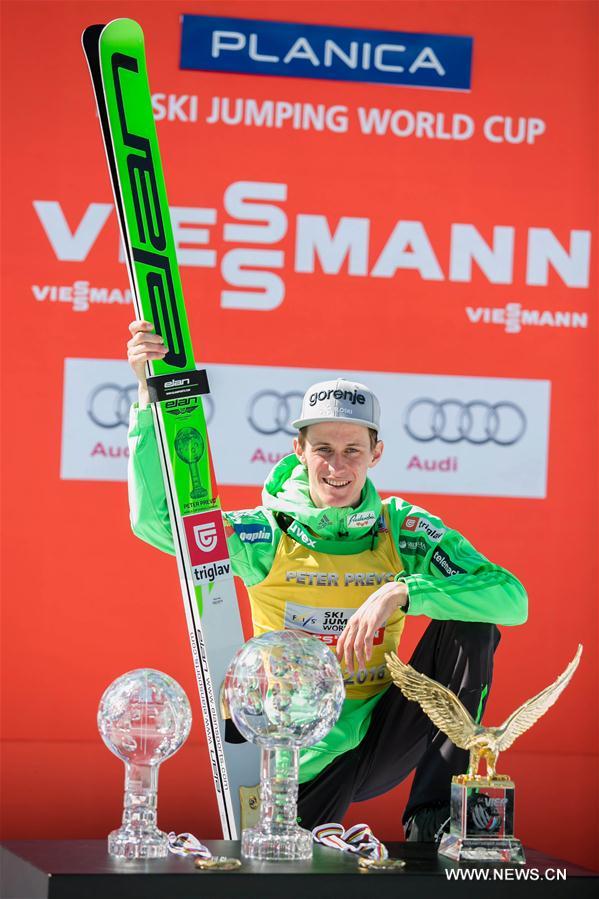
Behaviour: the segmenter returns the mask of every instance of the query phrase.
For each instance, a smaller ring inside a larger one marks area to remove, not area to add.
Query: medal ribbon
[[[186,832],[178,835],[173,832],[168,833],[169,851],[175,854],[185,856],[192,855],[207,859],[212,858],[212,854],[210,850],[199,841],[193,834]]]
[[[363,823],[355,825],[346,830],[338,823],[328,823],[315,827],[312,832],[313,839],[317,842],[334,849],[358,854],[366,858],[378,860],[389,858],[387,848],[375,836],[369,826]],[[206,859],[213,857],[209,849],[192,834],[187,832],[178,835],[173,832],[168,833],[169,851],[175,854],[185,856],[195,856]]]
[[[369,826],[363,823],[355,825],[345,830],[341,824],[332,822],[318,826],[312,830],[312,834],[315,841],[328,847],[343,851],[359,854],[364,857],[377,860],[388,859],[388,849],[375,836]]]

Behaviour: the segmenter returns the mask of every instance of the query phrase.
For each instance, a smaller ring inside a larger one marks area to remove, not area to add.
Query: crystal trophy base
[[[108,852],[111,857],[127,859],[150,858],[159,858],[168,857],[168,835],[156,828],[141,830],[137,828],[133,829],[125,826],[111,832],[108,837]]]
[[[111,857],[126,859],[162,858],[168,856],[168,835],[157,828],[157,804],[158,766],[126,764],[125,790],[122,826],[108,835],[108,852]]]
[[[299,753],[297,748],[287,748],[269,749],[263,747],[261,751],[261,778],[259,790],[259,819],[257,825],[242,831],[241,852],[243,857],[264,860],[311,860],[313,839],[311,832],[297,825],[298,767]]]
[[[311,860],[313,841],[311,832],[297,825],[287,827],[264,829],[259,826],[245,830],[242,834],[241,849],[243,857],[264,860]]]
[[[524,863],[525,858],[521,842],[513,835],[515,786],[510,780],[482,779],[466,779],[462,784],[453,779],[451,789],[451,807],[450,832],[442,837],[438,853],[456,861],[480,861]]]

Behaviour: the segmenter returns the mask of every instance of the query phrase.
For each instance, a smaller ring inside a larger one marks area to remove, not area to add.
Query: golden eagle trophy
[[[521,843],[513,835],[515,785],[509,777],[496,772],[498,754],[509,748],[518,737],[534,725],[557,700],[571,679],[579,663],[583,647],[579,645],[575,656],[563,673],[550,685],[520,706],[498,727],[486,727],[476,723],[459,699],[452,691],[401,661],[394,653],[386,654],[387,665],[394,681],[407,699],[417,701],[434,724],[457,746],[470,752],[468,773],[452,777],[450,833],[444,835],[438,852],[455,860],[486,860],[524,863],[525,859]],[[483,758],[486,763],[486,774],[478,773]]]

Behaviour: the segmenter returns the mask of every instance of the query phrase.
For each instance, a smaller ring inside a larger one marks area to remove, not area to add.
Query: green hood
[[[336,507],[316,508],[310,496],[307,471],[294,454],[290,454],[282,459],[272,470],[265,483],[262,495],[262,504],[271,511],[284,513],[297,521],[321,539],[336,541],[357,541],[369,534],[381,515],[382,505],[381,500],[372,482],[368,478],[362,491],[360,504],[356,507]]]

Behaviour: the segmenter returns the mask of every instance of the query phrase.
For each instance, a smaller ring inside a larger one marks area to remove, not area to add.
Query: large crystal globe
[[[234,723],[245,738],[261,746],[260,816],[258,826],[242,830],[241,854],[249,858],[267,860],[310,859],[312,855],[312,833],[297,824],[297,807],[299,764],[299,748],[315,743],[325,736],[338,719],[345,695],[342,673],[336,657],[328,647],[315,638],[294,630],[267,633],[249,640],[237,653],[228,669],[225,681],[225,696]]]
[[[292,630],[267,633],[249,640],[238,652],[229,667],[225,684],[226,696],[234,723],[245,738],[265,748],[286,747],[303,747],[317,742],[325,736],[338,719],[345,696],[342,674],[336,656],[328,647],[317,639]]]

